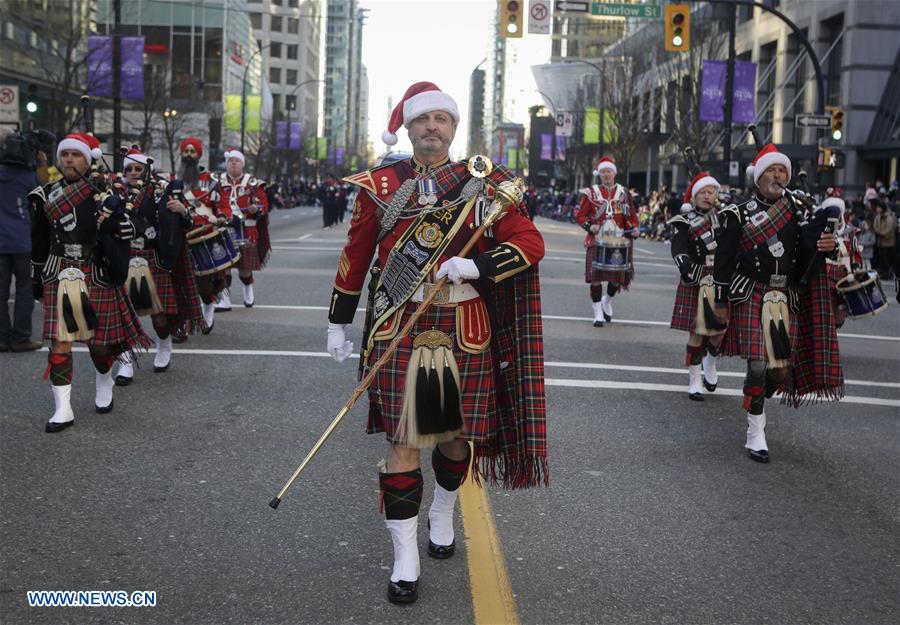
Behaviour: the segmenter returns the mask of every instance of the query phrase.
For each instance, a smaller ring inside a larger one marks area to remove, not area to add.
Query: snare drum
[[[244,218],[239,218],[234,221],[234,225],[228,228],[229,230],[235,245],[240,249],[247,245],[249,241],[246,236],[245,231]]]
[[[622,237],[600,237],[595,240],[596,252],[596,256],[592,263],[592,268],[605,271],[621,271],[623,272],[631,270],[631,247],[632,243],[629,239]]]
[[[233,266],[239,261],[241,255],[231,236],[230,231],[226,228],[211,228],[207,226],[194,229],[188,233],[187,241],[192,259],[194,263],[194,273],[199,276],[212,274]]]
[[[847,315],[852,318],[861,318],[878,314],[888,307],[887,301],[878,276],[876,272],[850,274],[837,282],[836,288],[847,308]]]

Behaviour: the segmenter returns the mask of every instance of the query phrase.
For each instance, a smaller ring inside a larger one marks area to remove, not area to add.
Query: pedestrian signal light
[[[29,114],[33,114],[38,111],[38,107],[36,95],[37,87],[33,84],[29,84],[27,87],[27,95],[25,108]]]
[[[511,38],[522,38],[524,29],[523,26],[523,10],[524,0],[500,0],[500,34],[502,39]]]
[[[690,6],[686,4],[668,4],[665,8],[665,50],[671,52],[684,52],[689,50],[690,46]]]
[[[835,141],[839,141],[843,138],[844,111],[842,107],[834,106],[830,106],[825,108],[831,115],[831,127],[832,139]]]

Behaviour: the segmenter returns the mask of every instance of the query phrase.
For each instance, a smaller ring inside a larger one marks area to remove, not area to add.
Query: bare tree
[[[614,135],[610,143],[611,150],[618,166],[624,173],[624,179],[628,180],[631,165],[635,155],[643,140],[642,118],[636,86],[636,75],[633,57],[625,57],[619,62],[612,65],[612,70],[607,80],[611,85],[608,96],[611,100],[605,114],[607,119],[612,122]],[[608,138],[610,134],[604,124],[604,133]]]

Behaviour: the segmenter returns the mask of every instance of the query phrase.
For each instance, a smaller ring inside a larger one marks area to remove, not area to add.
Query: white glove
[[[592,224],[590,227],[590,232],[596,234],[599,232],[600,228],[601,227],[597,224]]]
[[[329,323],[327,331],[327,351],[334,360],[339,363],[343,362],[353,351],[353,343],[346,339],[344,328],[346,324],[337,324]]]
[[[436,274],[436,278],[439,279],[446,276],[451,281],[458,285],[462,284],[463,280],[473,280],[480,277],[480,273],[474,261],[470,259],[455,256],[442,263]]]

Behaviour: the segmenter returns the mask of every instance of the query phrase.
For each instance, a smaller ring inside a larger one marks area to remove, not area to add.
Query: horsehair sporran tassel
[[[80,295],[82,312],[89,330],[96,330],[99,324],[94,310],[91,304],[87,293],[83,287],[80,290]]]
[[[63,289],[61,289],[62,304],[61,309],[63,318],[66,328],[69,333],[74,334],[78,332],[79,328],[75,317],[72,303],[68,293]]]
[[[129,288],[129,297],[136,308],[140,308],[140,294],[137,282],[137,274],[131,273],[128,278]]]
[[[444,358],[443,377],[443,397],[444,419],[445,425],[449,431],[454,431],[461,430],[463,425],[462,420],[460,395],[458,381],[458,371],[453,371],[456,364],[451,351],[445,349],[443,354]]]
[[[425,431],[423,431],[423,417],[428,411],[428,370],[425,362],[430,360],[430,354],[421,349],[419,351],[418,366],[416,370],[415,399],[415,413],[416,431],[420,433],[431,433],[426,425]]]
[[[153,305],[147,278],[143,273],[140,278],[140,304],[139,308],[144,309],[152,309]]]
[[[459,407],[459,378],[458,369],[452,355],[452,339],[446,333],[433,329],[420,334],[413,340],[413,348],[407,370],[406,394],[398,431],[398,439],[403,440],[408,447],[423,448],[454,439],[463,428]],[[453,399],[453,406],[448,410],[447,399]],[[452,384],[447,384],[448,369]]]
[[[443,411],[441,400],[441,383],[435,365],[435,354],[433,351],[428,358],[429,362],[427,380],[425,407],[425,411],[417,414],[418,423],[420,432],[424,434],[436,434],[442,432]]]

